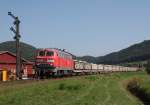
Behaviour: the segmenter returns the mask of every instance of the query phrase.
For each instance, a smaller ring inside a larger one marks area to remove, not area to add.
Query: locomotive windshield
[[[40,51],[39,54],[39,56],[45,56],[45,51]]]
[[[54,54],[54,52],[52,51],[47,51],[46,56],[53,56]]]
[[[42,56],[54,56],[54,52],[52,51],[39,51],[39,54],[37,55]]]

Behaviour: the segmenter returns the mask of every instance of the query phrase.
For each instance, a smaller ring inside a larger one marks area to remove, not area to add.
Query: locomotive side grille
[[[37,59],[36,62],[42,63],[46,63],[48,61],[44,59]]]

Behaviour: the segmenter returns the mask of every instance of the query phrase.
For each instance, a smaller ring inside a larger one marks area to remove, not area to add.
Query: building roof
[[[7,53],[15,57],[16,57],[16,54],[13,53],[8,51],[0,51],[0,55],[5,54],[3,53]],[[21,57],[22,60],[27,63],[33,63],[29,61]]]
[[[8,52],[9,51],[0,51],[0,55],[1,54]]]

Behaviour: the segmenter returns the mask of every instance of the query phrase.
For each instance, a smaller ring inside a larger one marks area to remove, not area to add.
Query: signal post
[[[20,47],[20,40],[19,42],[21,35],[20,37],[19,30],[19,26],[20,22],[19,18],[15,16],[10,12],[8,12],[8,15],[12,17],[15,21],[12,23],[15,25],[15,29],[12,27],[10,28],[11,32],[12,30],[15,35],[14,37],[16,44],[16,74],[17,80],[22,79],[21,70],[21,60]]]

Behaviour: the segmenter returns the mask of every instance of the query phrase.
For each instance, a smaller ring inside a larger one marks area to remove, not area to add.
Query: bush
[[[149,98],[150,100],[150,95],[147,91],[147,89],[140,86],[142,83],[141,84],[141,79],[139,78],[134,78],[130,80],[129,80],[127,85],[127,89],[134,95],[138,97],[144,104],[142,105],[150,105],[150,101]]]
[[[139,78],[135,78],[137,77],[133,78],[132,79],[128,81],[127,85],[127,89],[132,92],[133,92],[137,91],[138,88],[140,88],[141,79]]]
[[[146,69],[147,74],[150,74],[150,60],[148,60],[146,66],[145,71]]]

